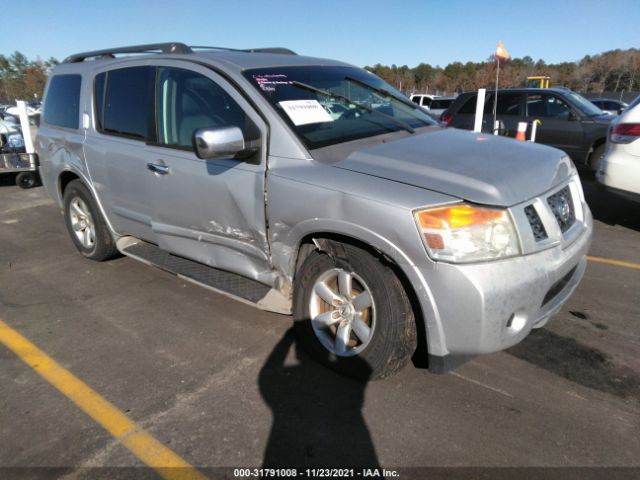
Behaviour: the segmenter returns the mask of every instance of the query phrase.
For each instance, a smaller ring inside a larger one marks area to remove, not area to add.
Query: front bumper
[[[509,348],[524,339],[532,329],[542,327],[558,311],[580,282],[586,268],[586,256],[590,246],[593,228],[593,218],[584,200],[580,195],[579,206],[579,221],[561,236],[554,245],[516,257],[497,261],[465,265],[436,262],[435,269],[428,266],[418,269],[429,288],[433,318],[425,318],[430,357],[430,369],[437,371],[446,371],[455,366],[461,359],[466,360],[480,354],[491,353]]]

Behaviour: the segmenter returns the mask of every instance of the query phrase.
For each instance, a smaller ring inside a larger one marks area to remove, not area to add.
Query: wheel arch
[[[602,137],[595,140],[591,146],[588,154],[586,160],[586,165],[591,167],[592,163],[592,157],[598,148],[606,144],[606,137]]]
[[[73,170],[65,169],[59,174],[57,184],[57,191],[59,199],[59,203],[63,206],[64,200],[64,193],[69,183],[75,180],[81,181],[90,192],[100,211],[107,226],[116,239],[119,236],[114,229],[110,219],[107,215],[101,201],[96,192],[92,183],[86,179],[83,175]]]
[[[416,367],[427,368],[427,360],[429,351],[427,337],[427,326],[425,320],[425,312],[414,285],[406,271],[393,255],[370,243],[354,236],[333,231],[317,231],[306,235],[299,240],[296,250],[293,272],[291,272],[292,286],[296,279],[296,275],[304,261],[312,252],[318,250],[326,253],[331,256],[339,257],[342,243],[357,247],[369,253],[390,267],[401,283],[408,297],[412,307],[418,335],[418,344],[412,360]],[[406,263],[404,267],[410,267]]]
[[[65,170],[59,175],[58,180],[58,193],[61,200],[64,196],[64,193],[66,188],[70,182],[77,179],[82,180],[86,186],[86,182],[78,175],[74,172],[69,170]]]

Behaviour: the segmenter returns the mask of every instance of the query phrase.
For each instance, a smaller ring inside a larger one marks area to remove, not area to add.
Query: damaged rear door
[[[153,216],[152,226],[160,247],[170,252],[214,267],[236,272],[260,281],[270,274],[270,257],[267,241],[264,199],[266,152],[266,125],[247,102],[222,77],[203,67],[169,61],[157,70],[155,121],[157,132],[157,144],[147,146],[147,174],[153,177]],[[195,155],[192,143],[193,132],[199,128],[237,126],[243,131],[245,141],[256,148],[257,152],[249,158],[242,160],[231,158],[202,160]]]

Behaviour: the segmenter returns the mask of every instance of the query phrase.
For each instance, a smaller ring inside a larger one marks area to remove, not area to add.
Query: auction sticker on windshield
[[[289,101],[281,101],[279,104],[287,114],[293,123],[297,126],[315,123],[328,122],[332,122],[333,119],[317,100],[291,100]]]

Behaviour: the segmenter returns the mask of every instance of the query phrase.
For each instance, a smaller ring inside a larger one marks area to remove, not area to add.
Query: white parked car
[[[596,174],[597,180],[611,190],[640,202],[640,95],[626,109],[612,124],[608,134],[606,149]]]
[[[432,101],[437,96],[429,94],[411,94],[410,99],[415,103],[427,110],[429,110],[431,106]]]

